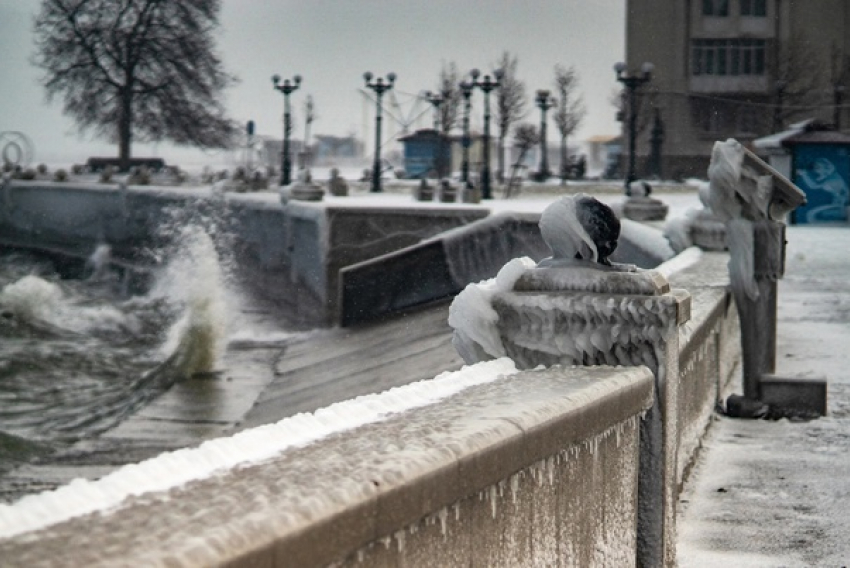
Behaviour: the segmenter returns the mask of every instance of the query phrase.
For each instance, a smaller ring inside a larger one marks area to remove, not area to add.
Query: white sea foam
[[[6,286],[0,292],[0,307],[10,312],[18,319],[31,322],[43,322],[64,330],[83,333],[99,330],[125,329],[131,325],[126,316],[116,307],[104,305],[80,305],[65,294],[60,286],[35,275],[28,275]]]
[[[164,297],[180,306],[185,311],[169,331],[167,339],[163,346],[164,355],[181,354],[183,371],[187,375],[214,370],[224,351],[229,309],[226,296],[224,276],[213,240],[202,227],[189,225],[180,230],[176,236],[179,247],[150,293],[150,297]]]

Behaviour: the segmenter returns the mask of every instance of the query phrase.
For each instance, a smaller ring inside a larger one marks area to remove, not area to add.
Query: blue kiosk
[[[407,178],[415,179],[425,177],[433,170],[440,177],[446,177],[451,170],[451,142],[450,138],[433,129],[421,129],[410,135],[400,138],[400,140],[404,145],[404,166]]]
[[[847,222],[850,205],[850,135],[812,123],[806,126],[802,131],[782,140],[782,145],[791,152],[791,179],[806,195],[807,202],[792,213],[791,223]]]

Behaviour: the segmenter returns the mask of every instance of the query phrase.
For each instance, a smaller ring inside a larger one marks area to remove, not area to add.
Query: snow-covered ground
[[[680,502],[678,557],[680,568],[728,566],[737,568],[839,566],[850,565],[850,376],[850,227],[846,226],[790,226],[787,231],[786,273],[778,288],[777,376],[823,378],[828,380],[828,417],[802,423],[717,418]]]

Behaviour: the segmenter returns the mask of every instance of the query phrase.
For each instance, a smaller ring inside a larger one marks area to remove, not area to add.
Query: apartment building
[[[844,103],[845,86],[850,101],[850,0],[627,0],[626,37],[626,63],[629,71],[637,74],[645,61],[655,66],[650,80],[638,88],[636,156],[638,176],[648,176],[652,125],[656,109],[665,129],[661,153],[661,176],[665,178],[704,177],[713,142],[733,137],[745,143],[777,131],[798,120],[813,118],[836,125],[841,129],[850,129],[850,111]]]

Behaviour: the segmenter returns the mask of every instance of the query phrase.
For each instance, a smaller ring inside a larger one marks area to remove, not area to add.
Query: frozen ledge
[[[403,388],[377,395],[362,412],[378,411],[373,421],[358,415],[359,425],[335,429],[313,441],[291,445],[286,451],[270,452],[267,459],[243,464],[165,489],[141,492],[114,507],[0,540],[0,556],[14,565],[40,566],[62,558],[74,565],[108,565],[113,562],[141,565],[220,565],[241,561],[298,566],[325,565],[355,552],[455,503],[492,488],[513,475],[583,443],[589,444],[642,414],[653,402],[653,377],[646,367],[553,368],[513,374],[494,367],[506,362],[502,359],[463,369],[477,378],[441,398],[440,389],[423,381],[415,399],[433,397],[423,405],[409,405]],[[316,413],[312,426],[319,432],[341,417],[328,409]],[[142,487],[155,472],[138,470],[124,473]],[[67,494],[67,505],[91,498],[89,493]],[[264,438],[269,445],[285,440],[285,431]],[[218,448],[219,453],[237,452],[238,445]],[[194,460],[188,454],[180,462],[191,469]],[[5,512],[6,531],[16,521]],[[34,513],[42,512],[44,505],[31,501]],[[392,411],[384,403],[401,405],[404,410]],[[635,494],[627,489],[626,501]]]

